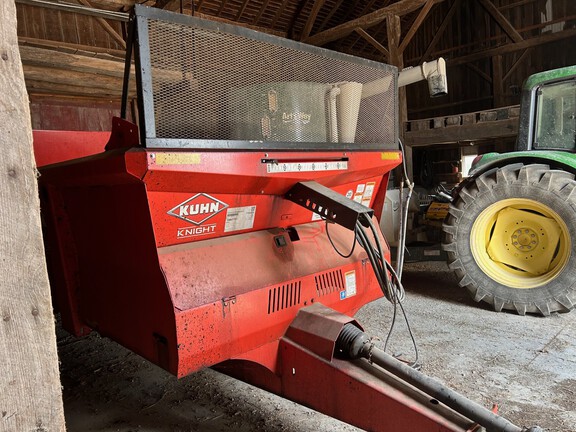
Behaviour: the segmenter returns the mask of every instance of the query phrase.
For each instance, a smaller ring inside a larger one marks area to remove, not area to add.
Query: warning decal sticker
[[[229,208],[227,211],[225,226],[225,232],[244,230],[253,228],[254,224],[255,214],[256,210],[256,206],[248,206],[244,207]]]
[[[349,297],[355,296],[357,293],[356,286],[356,282],[355,271],[353,270],[345,273],[345,290],[340,292],[340,299],[343,300]]]

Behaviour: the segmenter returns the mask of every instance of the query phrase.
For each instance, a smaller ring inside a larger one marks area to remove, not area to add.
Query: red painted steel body
[[[61,312],[63,326],[78,336],[94,329],[180,377],[210,365],[260,387],[369,430],[396,430],[452,432],[469,430],[471,422],[389,374],[360,361],[350,362],[333,358],[335,342],[342,327],[359,308],[382,295],[364,249],[357,247],[348,259],[337,254],[329,241],[326,225],[306,209],[282,198],[296,182],[312,180],[381,210],[390,170],[400,163],[399,152],[243,152],[143,149],[139,145],[135,126],[115,118],[114,130],[105,152],[93,153],[101,144],[101,135],[83,135],[83,145],[69,154],[66,149],[38,160],[66,162],[40,167],[46,246],[54,299]],[[347,168],[309,172],[269,172],[268,160],[289,164],[322,163],[347,160]],[[353,232],[334,224],[329,227],[330,238],[339,250],[348,252],[355,241]],[[41,133],[35,135],[37,149],[45,148]],[[74,132],[63,136],[63,144],[78,136]],[[382,235],[386,260],[391,260]],[[88,157],[75,159],[82,152]]]
[[[276,375],[255,366],[232,361],[216,366],[222,371],[329,415],[367,430],[378,431],[424,431],[446,432],[469,431],[475,424],[384,370],[373,366],[364,359],[350,361],[336,358],[334,354],[336,341],[344,325],[350,323],[361,327],[351,318],[317,303],[301,309],[281,340],[279,350],[279,369]]]
[[[300,308],[318,301],[348,315],[382,295],[364,251],[358,246],[350,259],[341,258],[329,243],[324,222],[317,220],[310,211],[284,199],[283,195],[298,181],[314,180],[344,195],[372,189],[362,197],[370,204],[383,201],[389,171],[401,161],[398,152],[245,152],[157,150],[108,144],[115,149],[92,156],[42,168],[41,183],[44,191],[48,240],[54,247],[49,248],[53,287],[65,327],[77,335],[96,329],[178,376],[182,376],[229,359],[248,359],[275,371],[279,340]],[[310,172],[269,173],[263,159],[294,163],[347,160],[347,169]],[[343,251],[350,250],[354,241],[354,233],[333,224],[329,231],[334,242]]]
[[[47,130],[33,130],[33,143],[35,160],[38,167],[97,154],[103,152],[110,136],[110,132],[61,131]]]

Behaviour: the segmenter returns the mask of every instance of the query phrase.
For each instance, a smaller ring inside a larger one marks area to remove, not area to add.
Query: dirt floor
[[[496,313],[471,301],[466,293],[461,290],[444,263],[407,264],[404,279],[407,295],[405,306],[418,345],[423,371],[488,408],[497,402],[501,413],[516,424],[530,426],[537,424],[550,432],[576,431],[576,311],[545,318]],[[77,340],[58,328],[58,339],[67,426],[69,432],[107,432],[268,431],[301,432],[354,431],[358,429],[210,370],[206,370],[179,380],[111,341],[94,334]],[[381,299],[365,307],[356,316],[368,333],[384,339],[390,326],[392,306]],[[412,346],[404,324],[399,320],[388,351],[409,358],[413,356]]]

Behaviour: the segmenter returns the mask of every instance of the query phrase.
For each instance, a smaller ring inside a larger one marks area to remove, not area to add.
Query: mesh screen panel
[[[160,19],[148,19],[149,72],[153,105],[145,121],[154,123],[155,132],[149,127],[148,137],[165,139],[238,140],[301,142],[396,143],[396,76],[394,67],[328,51],[230,26],[222,26],[190,18],[190,23],[171,22]],[[140,40],[140,53],[147,47]],[[141,74],[147,79],[144,69]]]

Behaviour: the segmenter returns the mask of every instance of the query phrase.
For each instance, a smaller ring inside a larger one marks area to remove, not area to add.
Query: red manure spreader
[[[466,399],[375,347],[352,316],[364,305],[385,295],[392,303],[402,302],[403,292],[391,269],[389,248],[378,227],[390,172],[403,161],[398,146],[397,71],[394,67],[215,22],[137,6],[132,17],[127,54],[122,118],[115,118],[109,139],[100,133],[37,132],[35,136],[47,251],[53,294],[65,328],[77,336],[96,330],[180,378],[208,366],[370,431],[457,431],[478,430],[527,431]],[[125,120],[133,76],[137,88],[136,124]]]

